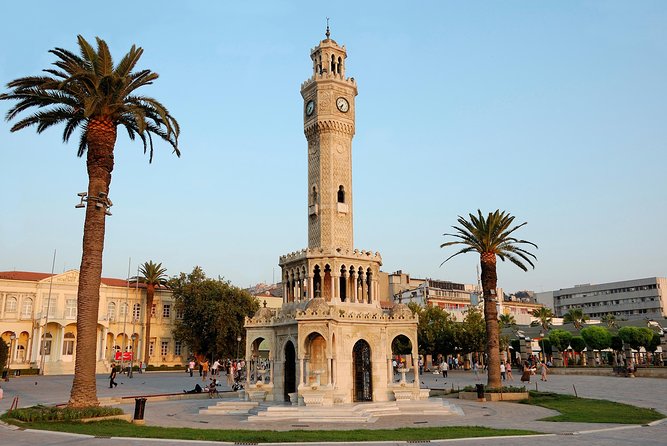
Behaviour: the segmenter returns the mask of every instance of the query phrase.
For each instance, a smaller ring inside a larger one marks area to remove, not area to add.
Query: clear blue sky
[[[104,276],[126,277],[129,256],[135,264],[151,259],[163,263],[171,275],[201,265],[209,276],[223,276],[241,287],[279,277],[278,256],[306,247],[306,142],[303,134],[300,84],[312,74],[309,52],[324,36],[325,17],[331,17],[332,38],[348,47],[347,73],[358,81],[356,137],[353,142],[355,247],[382,252],[385,272],[401,269],[415,276],[474,283],[478,258],[467,254],[438,267],[452,251],[439,248],[458,215],[501,208],[529,223],[517,235],[539,244],[537,267],[526,274],[509,263],[499,264],[499,285],[507,291],[526,289],[544,291],[577,285],[667,274],[667,173],[667,1],[358,2],[118,2],[114,4],[37,1],[29,14],[18,1],[4,5],[0,41],[0,83],[38,73],[55,59],[46,51],[57,46],[77,50],[76,35],[105,38],[117,59],[134,43],[146,49],[139,67],[156,71],[162,77],[142,93],[159,98],[181,123],[181,160],[172,155],[165,144],[159,144],[152,166],[139,145],[120,133],[110,194],[113,216],[108,219],[104,257]],[[84,212],[74,208],[78,192],[86,190],[85,159],[76,158],[76,141],[62,145],[60,128],[38,135],[32,130],[10,134],[10,123],[0,122],[0,270],[50,271],[53,250],[57,248],[56,272],[79,267]],[[0,111],[4,115],[11,104],[2,101]]]

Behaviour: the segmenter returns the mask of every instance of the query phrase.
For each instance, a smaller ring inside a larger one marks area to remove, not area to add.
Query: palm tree
[[[144,50],[133,46],[115,67],[107,44],[97,37],[97,51],[83,37],[78,36],[80,56],[59,47],[49,51],[58,58],[53,64],[56,68],[44,69],[47,75],[19,78],[8,83],[9,93],[0,94],[0,100],[14,100],[18,101],[7,113],[6,118],[9,122],[28,109],[36,108],[33,113],[14,123],[11,132],[34,126],[39,133],[56,124],[64,124],[63,140],[67,143],[75,130],[80,129],[81,133],[77,153],[79,157],[86,155],[88,177],[87,206],[85,217],[77,305],[77,337],[75,373],[68,405],[72,407],[98,405],[95,382],[97,326],[106,212],[111,203],[108,199],[109,189],[114,162],[114,150],[118,126],[124,127],[133,141],[137,136],[142,140],[145,152],[149,147],[151,163],[153,152],[152,135],[156,135],[170,144],[177,156],[181,156],[177,146],[179,131],[178,123],[161,103],[152,98],[136,95],[134,90],[152,83],[159,76],[149,70],[133,71]]]
[[[617,322],[615,315],[611,313],[606,313],[608,314],[603,315],[600,320],[607,325],[608,328],[617,328],[618,325]]]
[[[585,314],[584,314],[582,309],[577,307],[578,308],[570,308],[567,313],[563,317],[563,323],[572,323],[577,330],[580,330],[583,326],[583,324],[591,318]]]
[[[534,309],[531,314],[537,320],[531,322],[531,326],[540,326],[543,331],[546,332],[551,328],[554,315],[551,309],[544,307],[539,307],[541,308]]]
[[[512,328],[516,326],[516,321],[514,316],[509,314],[502,314],[498,316],[499,329],[501,330],[505,328]]]
[[[167,280],[166,270],[161,263],[156,264],[151,261],[149,261],[140,266],[140,272],[143,276],[138,278],[139,282],[144,283],[146,286],[145,331],[144,354],[144,364],[148,365],[149,361],[150,330],[153,302],[156,287],[166,285]]]
[[[534,268],[531,258],[536,259],[535,255],[523,249],[521,245],[530,245],[537,248],[535,244],[528,241],[517,239],[511,235],[527,222],[511,227],[515,217],[503,211],[490,212],[486,219],[478,209],[478,215],[469,214],[469,221],[459,215],[458,220],[461,227],[453,226],[457,233],[443,235],[454,237],[459,240],[443,243],[440,248],[456,245],[465,245],[462,249],[446,259],[443,263],[460,254],[475,252],[480,255],[481,271],[481,276],[484,304],[484,312],[487,335],[488,379],[488,387],[501,387],[499,352],[499,332],[496,302],[497,275],[496,270],[496,257],[503,261],[508,260],[523,270],[527,271],[524,261]]]

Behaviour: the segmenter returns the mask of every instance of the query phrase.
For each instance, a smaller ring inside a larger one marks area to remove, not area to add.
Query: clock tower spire
[[[345,69],[346,49],[330,38],[329,26],[327,22],[326,39],[321,41],[318,46],[311,50],[313,73],[311,77],[302,84],[301,92],[304,102],[304,131],[308,145],[308,248],[316,248],[353,250],[352,168],[352,141],[355,131],[355,115],[354,100],[357,94],[357,86],[354,78],[345,78]]]

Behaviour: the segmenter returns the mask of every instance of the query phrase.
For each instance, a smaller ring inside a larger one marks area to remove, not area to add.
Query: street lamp
[[[239,357],[240,343],[242,339],[243,338],[239,335],[237,338],[237,353],[236,358],[238,361]]]
[[[133,378],[133,368],[135,352],[135,344],[136,338],[137,340],[136,334],[133,333],[131,337],[131,353],[130,368],[128,374],[128,378]]]
[[[12,361],[13,347],[14,340],[16,339],[16,335],[12,333],[10,336],[10,344],[8,366],[8,371],[10,370],[11,362]]]

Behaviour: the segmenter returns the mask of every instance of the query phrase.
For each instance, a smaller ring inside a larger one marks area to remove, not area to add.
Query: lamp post
[[[137,338],[135,333],[134,332],[131,336],[131,353],[130,366],[129,370],[128,375],[129,378],[133,378],[133,368],[135,352],[135,342]]]
[[[13,352],[13,345],[16,338],[16,336],[13,332],[10,336],[10,345],[8,358],[8,371],[10,370]]]
[[[237,336],[237,353],[236,357],[237,361],[239,359],[240,343],[242,339],[241,335]]]
[[[541,351],[543,360],[546,364],[547,360],[544,344],[543,339],[545,335],[544,331],[541,330],[539,334],[540,338],[541,346]]]

